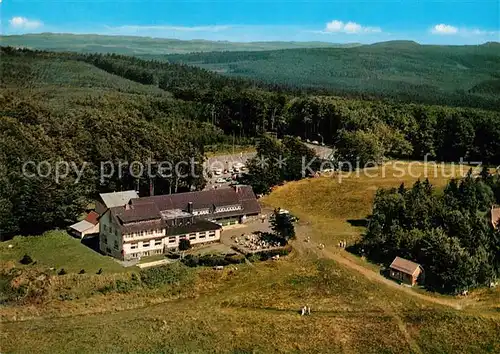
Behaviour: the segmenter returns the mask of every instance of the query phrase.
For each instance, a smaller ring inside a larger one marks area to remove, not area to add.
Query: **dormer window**
[[[215,209],[215,213],[218,213],[227,212],[240,210],[242,209],[241,205],[235,205],[231,206],[226,206],[216,207]]]

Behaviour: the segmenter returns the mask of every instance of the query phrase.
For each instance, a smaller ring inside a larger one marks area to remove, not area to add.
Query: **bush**
[[[58,275],[66,275],[67,273],[63,267],[58,273]]]
[[[21,264],[27,265],[33,263],[33,260],[29,255],[25,254],[20,261]]]
[[[160,285],[179,283],[185,281],[189,278],[190,273],[184,265],[180,263],[164,266],[145,269],[140,271],[140,278],[143,284],[148,287],[152,288],[162,286]]]
[[[134,282],[129,282],[122,280],[118,279],[117,281],[116,279],[115,285],[116,291],[120,293],[128,293],[133,290],[136,286],[137,285],[132,283]]]
[[[189,239],[184,238],[179,241],[179,250],[181,251],[185,251],[190,249],[191,248],[191,244]]]
[[[238,254],[225,255],[219,254],[207,254],[202,256],[190,255],[186,256],[182,261],[185,265],[189,267],[204,266],[212,267],[217,266],[226,266],[230,264],[239,264],[245,262],[245,256]]]
[[[183,264],[189,267],[195,267],[199,265],[200,265],[199,257],[195,255],[187,255],[182,261]]]
[[[280,248],[269,250],[267,250],[260,252],[254,254],[262,261],[265,261],[277,255],[284,256],[288,255],[292,250],[292,249],[291,245],[286,245],[286,246]]]
[[[83,269],[82,268],[78,274],[85,274],[85,270]]]
[[[230,264],[240,264],[245,262],[245,256],[240,254],[231,254],[225,256],[225,260]]]
[[[207,254],[200,257],[199,260],[200,265],[205,266],[213,267],[214,266],[225,266],[229,264],[229,263],[225,258],[223,255],[215,254]]]

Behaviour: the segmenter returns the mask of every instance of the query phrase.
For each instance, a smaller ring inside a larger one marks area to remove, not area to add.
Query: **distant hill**
[[[350,47],[360,45],[355,43],[351,44],[338,44],[322,42],[281,42],[277,41],[271,42],[239,42],[196,40],[184,40],[129,36],[82,35],[47,33],[33,34],[0,36],[0,43],[4,46],[25,47],[31,49],[37,49],[55,51],[73,51],[83,53],[113,53],[127,55],[153,54],[158,55],[165,54],[220,51],[254,51],[284,49],[305,48],[342,47]]]
[[[228,76],[237,76],[272,84],[283,85],[293,89],[306,89],[316,93],[369,98],[385,98],[407,102],[495,109],[500,107],[498,83],[500,76],[500,43],[494,42],[471,46],[454,46],[422,45],[412,41],[397,40],[366,45],[354,44],[343,45],[319,42],[261,42],[243,43],[197,40],[188,41],[142,37],[59,34],[45,33],[37,34],[0,37],[0,43],[5,46],[22,47],[54,51],[72,51],[80,53],[113,53],[196,66]]]
[[[499,103],[497,83],[500,78],[500,45],[494,42],[472,46],[451,46],[423,45],[410,41],[393,41],[347,48],[313,48],[250,52],[195,53],[182,55],[172,55],[154,58],[194,65],[228,75],[247,77],[277,84],[313,89],[320,89],[337,94],[358,94],[400,99],[409,102],[418,102],[449,105],[485,107],[498,107]],[[144,58],[152,57],[145,54]]]

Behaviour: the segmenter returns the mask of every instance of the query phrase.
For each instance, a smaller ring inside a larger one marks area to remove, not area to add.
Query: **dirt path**
[[[382,283],[388,286],[408,294],[419,299],[459,310],[463,309],[465,300],[439,298],[419,293],[412,289],[401,285],[389,279],[388,279],[373,271],[356,263],[345,255],[345,251],[340,251],[336,252],[332,251],[327,248],[323,248],[313,241],[305,242],[305,238],[299,234],[294,245],[300,253],[303,249],[311,251],[321,257],[330,259],[356,271],[372,281]]]

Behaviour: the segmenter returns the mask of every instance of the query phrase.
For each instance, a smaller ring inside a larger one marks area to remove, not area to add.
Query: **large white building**
[[[231,188],[138,198],[132,198],[121,205],[108,208],[102,215],[100,219],[100,235],[99,239],[100,249],[103,253],[120,259],[127,260],[164,253],[170,249],[177,249],[181,239],[186,238],[192,244],[219,241],[222,226],[244,222],[247,217],[260,214],[260,206],[251,187],[247,186],[238,186]]]

